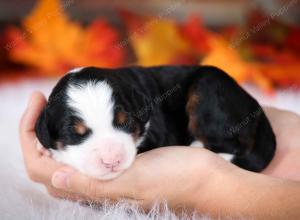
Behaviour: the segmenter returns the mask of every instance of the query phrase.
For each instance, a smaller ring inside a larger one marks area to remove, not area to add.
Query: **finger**
[[[57,171],[53,174],[52,179],[52,184],[55,188],[70,192],[78,193],[84,196],[92,199],[96,201],[101,200],[104,198],[116,199],[121,197],[125,198],[129,198],[125,185],[126,185],[126,182],[122,182],[119,178],[109,181],[101,181],[84,175],[72,169],[68,168],[64,168]]]
[[[42,154],[36,149],[44,147],[38,147],[40,144],[37,139],[34,130],[36,121],[41,111],[46,104],[46,100],[44,96],[39,92],[34,92],[31,96],[28,106],[21,120],[20,125],[20,136],[23,153],[28,174],[30,178],[34,181],[42,183],[47,184],[51,183],[51,177],[54,172],[63,165],[59,163],[48,157],[46,157],[48,154],[46,150]]]
[[[34,92],[31,96],[28,106],[21,120],[19,130],[21,142],[22,147],[24,156],[37,156],[38,152],[35,147],[36,147],[36,137],[35,132],[34,130],[36,121],[46,103],[46,100],[44,96],[39,92]]]
[[[55,161],[51,158],[47,157],[50,153],[46,150],[42,150],[42,155],[37,148],[43,149],[43,148],[36,138],[35,129],[35,124],[42,110],[46,104],[46,100],[42,93],[38,92],[34,92],[31,96],[28,106],[21,120],[20,125],[20,138],[28,174],[30,178],[34,181],[42,183],[47,184],[51,183],[51,178],[54,172],[63,166],[63,165]]]
[[[21,122],[21,127],[23,131],[33,131],[34,129],[35,122],[37,119],[41,111],[46,104],[46,100],[44,95],[40,92],[33,92],[28,103],[28,105],[24,115],[23,116]]]
[[[42,155],[38,156],[40,157],[34,158],[30,158],[26,160],[25,159],[26,170],[31,180],[47,185],[50,185],[51,183],[52,176],[55,171],[62,168],[63,167],[65,167],[65,165],[56,161],[52,158],[48,156]]]

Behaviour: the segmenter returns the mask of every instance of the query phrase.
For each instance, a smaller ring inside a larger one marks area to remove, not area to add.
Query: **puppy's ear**
[[[47,112],[47,108],[48,107],[44,108],[36,123],[35,128],[36,135],[41,144],[46,148],[53,148],[53,140],[50,133],[49,126],[50,119],[48,114]]]

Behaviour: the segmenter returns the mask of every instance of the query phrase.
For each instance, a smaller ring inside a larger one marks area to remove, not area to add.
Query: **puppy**
[[[41,145],[50,150],[54,159],[74,167],[83,173],[99,179],[109,179],[117,177],[132,164],[137,154],[159,147],[175,145],[198,146],[207,148],[242,168],[252,171],[259,172],[267,166],[274,156],[276,143],[273,131],[260,105],[229,76],[220,69],[209,66],[162,66],[149,68],[133,67],[110,69],[90,67],[74,69],[65,75],[54,88],[36,124],[36,133]]]

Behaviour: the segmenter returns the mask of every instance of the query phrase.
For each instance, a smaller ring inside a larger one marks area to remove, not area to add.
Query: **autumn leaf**
[[[173,64],[196,63],[197,61],[192,52],[191,54],[192,49],[189,43],[181,34],[177,23],[171,20],[167,20],[159,17],[148,17],[140,16],[123,10],[119,12],[124,21],[128,31],[127,41],[130,42],[136,55],[138,64],[146,66],[168,64]]]
[[[11,42],[17,42],[11,46],[9,53],[10,58],[15,62],[22,63],[40,69],[42,73],[50,75],[57,75],[73,67],[80,66],[88,66],[92,65],[106,67],[113,67],[122,65],[124,61],[125,55],[124,49],[115,47],[119,41],[119,33],[111,26],[103,20],[97,20],[85,29],[78,23],[69,20],[64,11],[64,7],[68,7],[73,1],[66,1],[64,5],[58,0],[40,0],[30,14],[26,17],[23,23],[23,29],[11,28],[7,30],[7,35]]]
[[[181,25],[180,26],[180,30],[185,39],[187,40],[193,49],[200,57],[208,53],[211,49],[210,43],[209,41],[212,34],[208,29],[203,26],[201,19],[197,16],[193,15],[186,19],[188,20]]]

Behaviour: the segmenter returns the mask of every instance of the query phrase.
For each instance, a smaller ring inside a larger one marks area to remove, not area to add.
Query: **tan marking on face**
[[[87,129],[86,125],[82,122],[78,122],[74,125],[74,129],[76,133],[80,135],[84,135],[87,131]]]
[[[118,111],[116,114],[116,120],[118,124],[123,124],[127,123],[128,119],[127,115],[125,115],[127,114],[121,111]]]

